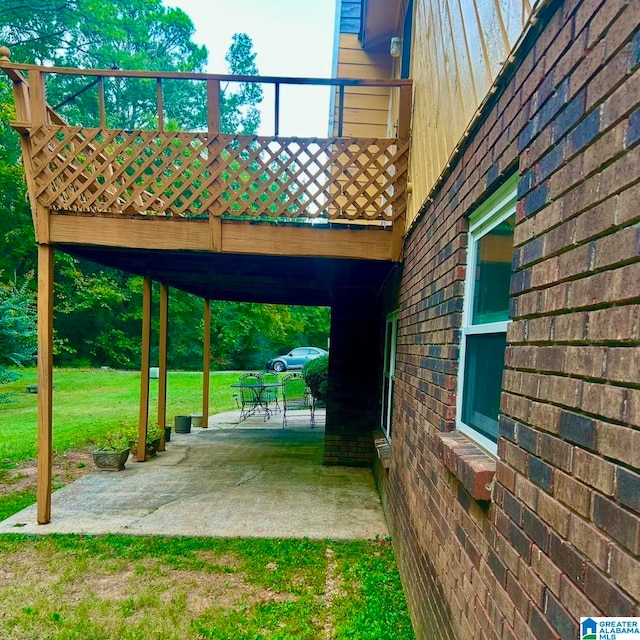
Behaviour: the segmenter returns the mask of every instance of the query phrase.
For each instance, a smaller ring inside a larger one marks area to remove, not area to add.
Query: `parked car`
[[[299,347],[292,350],[287,354],[278,356],[270,360],[266,365],[267,369],[272,369],[277,372],[282,372],[291,369],[301,369],[308,361],[323,355],[327,355],[328,352],[320,348],[314,347]]]

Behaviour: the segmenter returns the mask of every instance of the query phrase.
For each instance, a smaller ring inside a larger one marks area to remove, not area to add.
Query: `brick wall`
[[[453,626],[459,638],[577,638],[580,615],[640,616],[640,261],[640,3],[620,0],[569,0],[550,3],[466,144],[406,240],[404,273],[400,289],[400,319],[391,468],[385,482],[388,515],[419,638],[432,637],[423,604],[442,592]],[[461,316],[466,260],[466,215],[516,169],[519,173],[511,311],[503,386],[496,480],[492,501],[475,500],[443,460],[441,432],[454,431]],[[419,576],[437,575],[435,582]]]
[[[370,291],[348,290],[337,289],[334,293],[331,309],[330,350],[327,412],[323,463],[353,466],[371,466],[374,455],[372,431],[377,427],[377,411],[380,383],[376,366],[381,357],[379,353],[379,339],[380,312]]]

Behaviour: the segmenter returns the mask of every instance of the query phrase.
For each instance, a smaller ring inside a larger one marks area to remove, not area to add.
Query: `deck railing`
[[[392,221],[405,216],[412,81],[406,80],[311,79],[256,76],[231,76],[185,73],[55,68],[11,63],[6,55],[0,59],[0,66],[13,81],[17,120],[10,124],[22,134],[27,178],[32,199],[51,212],[96,215],[125,215],[238,218]],[[324,138],[280,137],[281,87],[292,85],[328,86],[337,94],[335,135]],[[343,135],[345,87],[384,87],[396,92],[399,106],[398,138],[348,137]],[[221,84],[244,83],[273,86],[274,106],[273,135],[245,135],[221,132]],[[105,84],[125,81],[140,81],[155,92],[155,114],[147,128],[114,126],[105,95]],[[167,121],[166,83],[185,82],[206,101],[206,124],[201,131],[176,130],[175,122]],[[94,94],[97,103],[85,122],[69,123],[47,103],[46,77],[61,76],[76,89],[78,76],[88,78],[83,87],[63,98],[61,105]]]

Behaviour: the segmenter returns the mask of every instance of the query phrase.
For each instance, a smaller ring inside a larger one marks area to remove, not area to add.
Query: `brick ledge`
[[[491,501],[493,482],[496,470],[496,459],[488,454],[460,432],[454,432],[445,433],[436,433],[434,438],[436,454],[442,462],[458,479],[474,499],[481,501]]]
[[[381,432],[374,432],[374,445],[383,468],[389,469],[391,465],[391,445]]]

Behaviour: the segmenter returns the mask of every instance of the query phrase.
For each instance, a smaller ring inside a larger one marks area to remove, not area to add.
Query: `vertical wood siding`
[[[415,0],[415,10],[411,76],[414,80],[414,109],[410,177],[413,183],[413,195],[409,203],[408,224],[412,221],[439,175],[446,168],[447,162],[480,104],[489,91],[498,73],[521,34],[531,11],[532,0]]]

